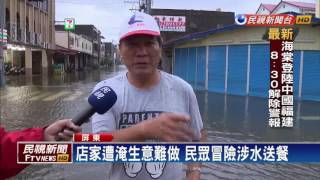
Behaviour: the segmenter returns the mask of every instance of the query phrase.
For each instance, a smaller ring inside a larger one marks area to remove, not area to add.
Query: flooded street
[[[200,109],[204,122],[204,126],[208,133],[208,141],[213,142],[320,142],[320,103],[311,101],[299,102],[295,102],[294,106],[295,118],[294,128],[282,129],[276,129],[268,128],[268,107],[267,100],[262,98],[234,96],[200,91],[202,92],[196,92]],[[1,99],[1,126],[3,126],[8,130],[15,130],[30,127],[41,127],[49,124],[56,120],[66,118],[70,118],[84,107],[87,97],[96,83],[104,79],[112,77],[125,70],[123,66],[106,70],[98,70],[90,72],[81,72],[59,75],[55,75],[47,79],[35,75],[32,79],[27,79],[23,76],[13,76],[7,77],[7,85],[0,90]],[[204,163],[202,173],[201,179],[298,179],[296,180],[305,179],[311,180],[316,179],[320,179],[320,164],[255,163]],[[17,176],[11,179],[71,179],[106,179],[106,175],[108,167],[108,164],[83,164],[79,165],[34,165],[29,167]],[[91,132],[90,124],[86,124],[82,127],[84,132]]]

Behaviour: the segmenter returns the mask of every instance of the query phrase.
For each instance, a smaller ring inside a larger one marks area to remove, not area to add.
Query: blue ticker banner
[[[279,163],[287,162],[300,163],[320,163],[320,144],[287,143],[281,144],[272,143],[258,144],[249,143],[247,144],[218,144],[208,143],[204,144],[200,143],[194,144],[173,144],[140,143],[139,144],[129,143],[114,144],[110,143],[73,143],[73,163],[94,162],[230,162],[263,163]]]

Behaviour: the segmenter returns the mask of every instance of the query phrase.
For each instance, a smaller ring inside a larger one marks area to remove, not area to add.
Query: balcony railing
[[[21,35],[22,31],[21,29],[17,29],[17,41],[22,41]]]
[[[36,45],[43,46],[42,39],[42,33],[37,33],[38,39],[38,44]]]
[[[30,39],[30,32],[28,30],[26,33],[26,43],[30,43],[31,42]]]
[[[35,44],[35,33],[33,32],[29,32],[30,38],[30,42],[31,44]]]
[[[16,41],[17,40],[16,33],[17,35],[17,31],[16,24],[15,23],[11,23],[10,26],[10,32],[11,40]]]
[[[37,45],[38,43],[38,36],[36,32],[34,35],[34,44]]]
[[[26,30],[25,29],[21,29],[21,42],[25,42],[24,43],[26,42]]]
[[[6,25],[7,33],[7,37],[8,41],[11,41],[11,31],[9,22],[7,22]]]
[[[30,4],[30,5],[40,9],[46,12],[48,12],[48,2],[47,0],[33,1],[28,0],[27,3]]]

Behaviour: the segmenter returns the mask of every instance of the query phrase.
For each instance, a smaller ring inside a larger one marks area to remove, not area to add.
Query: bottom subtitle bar
[[[254,162],[320,162],[320,144],[154,144],[150,143],[138,144],[75,144],[73,146],[73,162],[79,163],[84,162],[247,162],[245,163]]]
[[[199,162],[215,162],[258,163],[320,163],[320,144],[294,143],[236,143],[232,144],[214,143],[196,143],[192,144],[182,143],[172,143],[168,144],[162,143],[104,143],[94,143],[72,142],[68,143],[64,142],[59,143],[45,142],[18,142],[18,152],[17,162],[21,164],[54,163],[62,163],[111,162]]]

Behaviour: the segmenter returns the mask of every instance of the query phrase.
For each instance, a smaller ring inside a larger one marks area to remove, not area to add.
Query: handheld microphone
[[[81,126],[83,123],[88,122],[89,118],[95,113],[102,114],[106,113],[115,103],[117,99],[117,96],[115,92],[111,88],[107,86],[103,86],[92,93],[88,98],[88,103],[84,109],[72,119],[73,123],[79,126]]]

